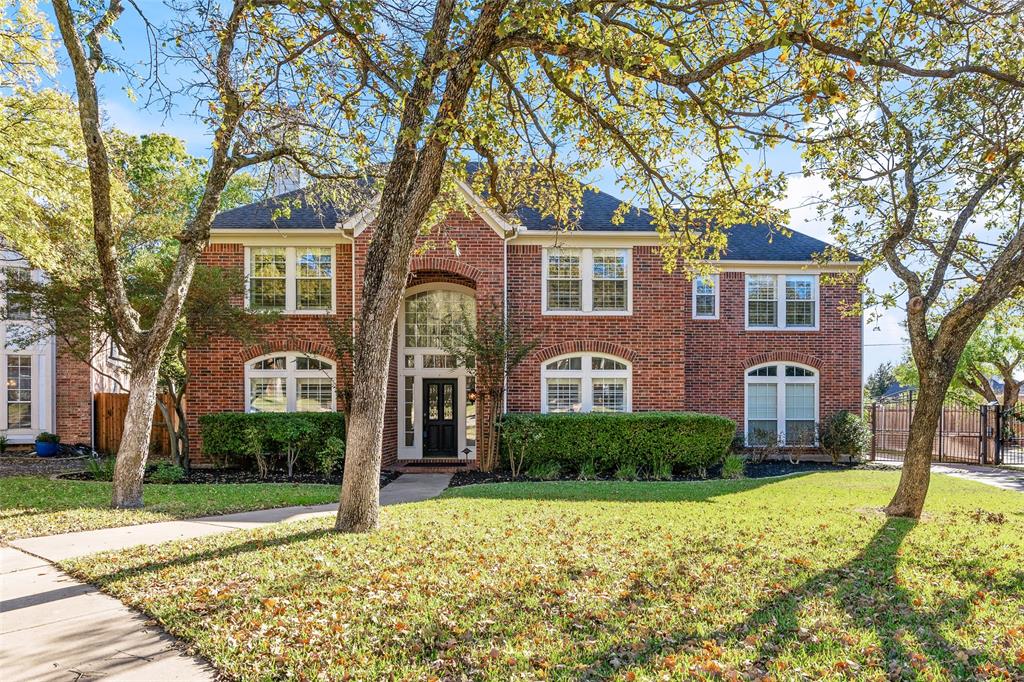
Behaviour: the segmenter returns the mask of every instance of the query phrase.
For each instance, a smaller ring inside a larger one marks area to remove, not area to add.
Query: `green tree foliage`
[[[884,362],[875,369],[868,377],[865,383],[864,389],[865,397],[871,400],[876,400],[882,397],[891,385],[897,381],[892,363]]]
[[[892,6],[873,13],[877,27],[896,26],[908,39],[896,46],[871,38],[865,50],[900,51],[910,47],[923,62],[934,64],[967,54],[989,68],[937,78],[920,78],[878,65],[852,64],[842,77],[819,81],[822,93],[806,106],[807,124],[797,137],[805,149],[805,173],[826,178],[830,188],[821,205],[840,246],[865,256],[862,274],[883,265],[895,275],[895,286],[881,291],[865,290],[864,302],[885,307],[906,304],[906,327],[920,384],[898,491],[887,509],[894,515],[919,516],[928,488],[932,445],[943,402],[969,340],[989,313],[1020,292],[1024,279],[1024,38],[1018,13],[971,9],[957,5],[932,8]]]

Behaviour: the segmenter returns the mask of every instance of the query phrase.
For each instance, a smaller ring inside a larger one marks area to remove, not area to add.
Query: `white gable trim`
[[[460,180],[456,183],[459,188],[473,209],[495,232],[500,238],[504,239],[522,230],[521,226],[517,226],[510,223],[497,212],[490,208],[467,184]],[[373,221],[378,211],[381,195],[377,194],[375,198],[361,211],[342,222],[338,223],[337,227],[346,231],[351,231],[353,237],[358,237]]]

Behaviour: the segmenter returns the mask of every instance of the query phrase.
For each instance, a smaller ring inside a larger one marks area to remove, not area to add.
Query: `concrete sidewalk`
[[[75,580],[48,563],[96,552],[198,537],[337,513],[337,504],[308,507],[291,507],[34,538],[11,542],[12,547],[0,547],[0,678],[7,682],[38,680],[159,680],[165,682],[184,680],[216,680],[215,670],[204,661],[186,653],[181,643],[167,634],[152,621],[90,585]],[[381,490],[382,506],[420,501],[437,496],[448,486],[451,476],[438,474],[403,475]]]
[[[992,486],[1024,493],[1024,470],[970,464],[950,463],[933,464],[931,468],[932,473],[942,474],[970,480]],[[874,464],[898,469],[902,467],[902,462],[875,462]]]

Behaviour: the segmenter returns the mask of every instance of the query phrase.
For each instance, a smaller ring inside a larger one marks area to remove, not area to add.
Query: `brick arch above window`
[[[801,364],[820,370],[822,363],[820,359],[812,355],[806,353],[791,351],[770,351],[748,358],[745,362],[745,368],[751,368],[763,364],[775,362],[789,362]]]
[[[599,353],[619,357],[635,364],[638,358],[636,352],[620,345],[606,341],[594,340],[575,340],[560,343],[540,349],[536,355],[538,362],[542,363],[555,357],[575,353]]]
[[[241,353],[242,360],[247,362],[261,356],[276,353],[297,352],[320,356],[332,361],[337,361],[333,347],[326,343],[311,341],[302,341],[291,339],[290,340],[268,341],[244,348]]]
[[[437,256],[417,256],[412,259],[410,269],[411,275],[422,271],[445,272],[460,276],[471,281],[475,288],[475,283],[481,281],[482,273],[478,268],[460,259]]]

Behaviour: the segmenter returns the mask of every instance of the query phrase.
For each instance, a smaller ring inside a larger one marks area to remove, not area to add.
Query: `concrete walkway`
[[[183,645],[141,614],[90,585],[75,580],[48,563],[102,551],[204,536],[336,513],[337,504],[308,507],[292,507],[25,539],[12,542],[10,547],[0,547],[0,679],[9,682],[36,680],[157,680],[164,682],[216,679],[216,672],[203,660],[186,654]],[[381,490],[381,504],[389,505],[420,501],[438,496],[447,486],[451,476],[439,474],[403,475]]]
[[[1024,470],[1019,470],[967,464],[942,464],[932,466],[933,473],[939,473],[966,479],[993,486],[1016,491],[1024,493]]]
[[[973,481],[992,486],[1024,493],[1024,470],[958,463],[945,463],[941,464],[933,464],[931,468],[932,473],[943,474]],[[902,467],[902,462],[874,462],[876,464],[897,469]]]

